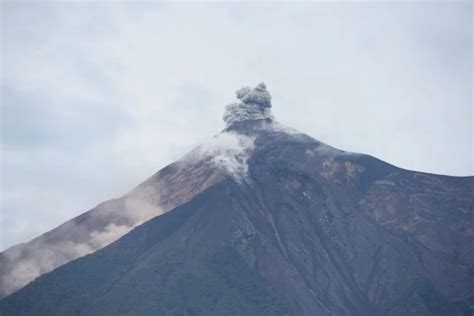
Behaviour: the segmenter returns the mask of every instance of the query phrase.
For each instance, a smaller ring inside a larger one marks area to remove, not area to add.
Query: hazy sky
[[[234,91],[243,85],[254,85],[264,80],[273,98],[273,112],[277,120],[338,148],[370,154],[404,168],[449,175],[473,175],[473,29],[473,7],[471,2],[352,2],[281,4],[159,4],[151,2],[139,4],[78,2],[37,3],[3,1],[1,18],[1,190],[0,249],[25,241],[93,207],[101,201],[121,195],[158,170],[190,150],[194,145],[220,131],[224,126],[222,119],[224,104],[234,101]]]

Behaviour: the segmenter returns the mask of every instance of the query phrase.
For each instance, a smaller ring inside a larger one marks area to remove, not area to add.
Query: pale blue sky
[[[370,154],[404,168],[449,175],[473,175],[472,46],[472,2],[365,2],[205,4],[179,4],[95,2],[4,2],[2,6],[1,61],[1,185],[0,249],[25,241],[93,207],[101,201],[121,195],[158,170],[187,152],[196,144],[221,130],[224,104],[234,101],[234,91],[239,87],[264,81],[273,97],[273,112],[279,121],[338,148]]]

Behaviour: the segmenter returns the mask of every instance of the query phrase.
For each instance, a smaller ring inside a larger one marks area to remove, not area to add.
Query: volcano
[[[164,168],[122,198],[106,202],[28,243],[11,248],[0,255],[0,287],[5,297],[0,302],[0,315],[408,315],[473,315],[474,308],[474,177],[452,177],[405,170],[370,156],[338,150],[277,122],[271,112],[271,97],[264,83],[254,88],[243,88],[237,91],[238,102],[227,105],[224,116],[227,126],[223,131],[176,162]]]

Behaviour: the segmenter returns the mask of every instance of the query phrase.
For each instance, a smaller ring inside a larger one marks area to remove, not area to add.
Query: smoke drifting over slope
[[[159,204],[159,192],[151,191],[152,187],[139,187],[119,202],[115,200],[100,204],[94,211],[89,212],[85,223],[78,218],[67,222],[51,232],[41,236],[28,243],[18,245],[3,252],[0,257],[0,297],[8,294],[22,287],[39,276],[52,270],[76,258],[95,252],[121,237],[137,226],[155,216],[160,215],[163,211]]]

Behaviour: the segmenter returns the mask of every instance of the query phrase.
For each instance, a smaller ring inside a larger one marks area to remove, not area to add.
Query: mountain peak
[[[267,119],[274,120],[270,109],[272,105],[271,102],[271,96],[267,89],[266,85],[264,83],[260,83],[255,88],[243,87],[236,91],[236,96],[240,102],[231,103],[226,106],[223,118],[227,125],[227,127],[231,126],[234,122],[250,121]]]

